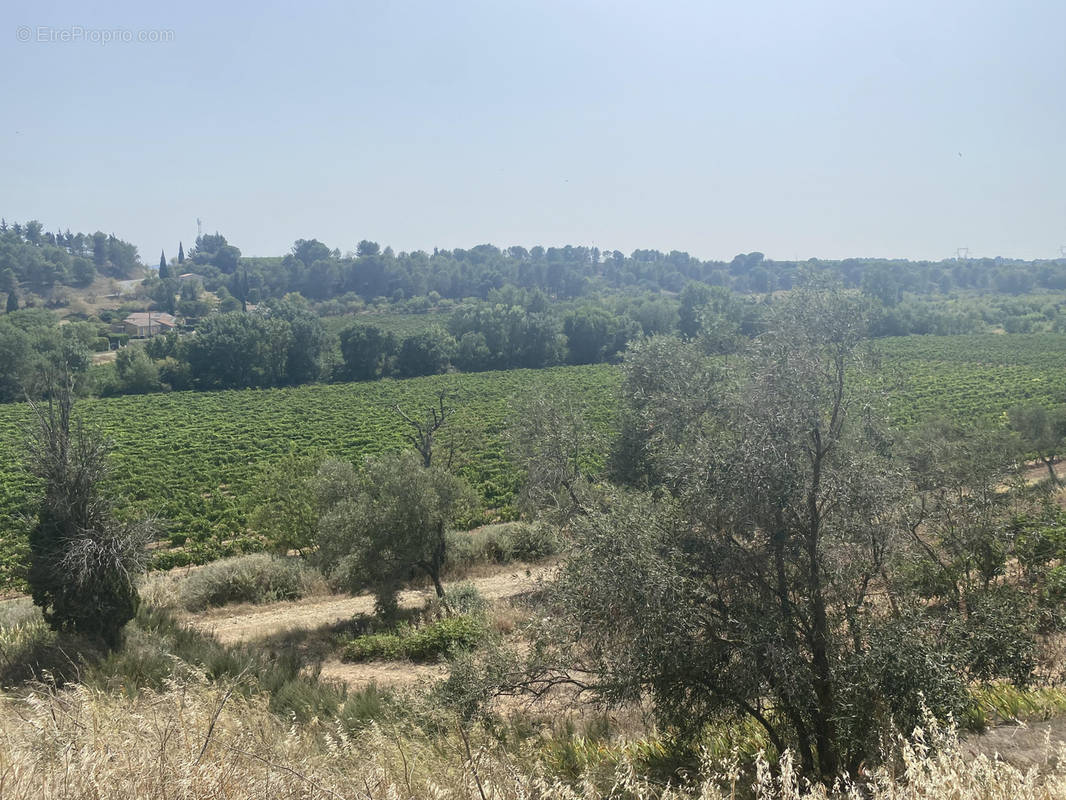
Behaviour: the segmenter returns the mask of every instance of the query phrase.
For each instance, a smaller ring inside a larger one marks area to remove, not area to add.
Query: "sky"
[[[246,255],[283,255],[297,238],[316,238],[346,253],[365,238],[406,251],[494,244],[681,250],[709,260],[757,250],[777,259],[866,257],[948,259],[965,247],[970,256],[1055,258],[1066,243],[1066,7],[1064,0],[723,0],[641,2],[574,0],[417,0],[329,2],[52,3],[5,0],[0,31],[0,214],[10,222],[39,219],[47,229],[103,230],[135,243],[147,264],[194,241],[199,217],[205,233],[221,232]]]

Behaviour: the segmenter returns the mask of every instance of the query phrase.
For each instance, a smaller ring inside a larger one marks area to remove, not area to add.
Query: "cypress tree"
[[[7,292],[6,312],[10,313],[18,310],[18,300],[16,292],[12,289]]]
[[[170,277],[169,271],[165,257],[164,251],[161,251],[161,257],[159,267],[159,279],[166,279]]]
[[[179,240],[179,249],[177,259],[178,264],[183,264],[184,260],[184,256],[183,247],[182,243]]]

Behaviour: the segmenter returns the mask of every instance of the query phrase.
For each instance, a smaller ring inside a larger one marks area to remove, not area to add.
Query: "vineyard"
[[[514,400],[541,388],[558,397],[580,398],[591,410],[595,424],[610,428],[620,374],[614,366],[590,366],[429,377],[403,381],[303,386],[289,389],[160,394],[80,401],[79,408],[86,422],[101,427],[114,443],[112,479],[128,513],[158,516],[175,548],[158,549],[155,563],[164,566],[256,547],[257,541],[247,534],[248,494],[267,468],[287,454],[337,456],[351,460],[404,446],[404,424],[393,408],[398,404],[409,413],[427,408],[441,387],[453,390],[456,413],[452,426],[460,470],[479,491],[487,507],[511,513],[517,477],[505,458],[501,433],[513,413]],[[889,415],[904,427],[931,416],[945,415],[967,424],[1001,424],[1010,405],[1030,400],[1048,404],[1066,403],[1066,334],[908,337],[877,341],[883,359],[867,379],[887,393]],[[10,583],[14,568],[24,561],[25,518],[31,508],[35,485],[21,467],[22,442],[30,411],[23,405],[0,406],[0,587]]]
[[[985,334],[946,337],[918,336],[878,340],[874,345],[881,355],[881,363],[870,380],[889,395],[888,414],[895,424],[905,427],[935,416],[944,416],[966,425],[1005,425],[1005,412],[1013,405],[1026,402],[1054,405],[1066,403],[1066,334],[1038,334],[1016,335]]]
[[[449,428],[456,442],[459,469],[480,492],[487,507],[505,509],[513,500],[516,476],[504,457],[501,431],[513,413],[513,399],[543,388],[555,395],[583,398],[594,407],[605,427],[618,377],[616,368],[599,366],[433,377],[408,380],[205,393],[186,392],[79,401],[79,412],[88,423],[100,427],[113,442],[113,480],[126,508],[133,514],[149,513],[163,520],[172,540],[186,542],[181,555],[197,560],[256,546],[245,538],[246,496],[267,466],[289,453],[336,456],[355,461],[380,452],[404,447],[405,424],[394,409],[398,405],[410,414],[420,415],[434,402],[439,388],[449,388],[455,413]],[[20,448],[30,411],[23,405],[0,406],[0,556],[8,567],[22,559],[15,542],[21,541],[22,516],[28,511],[34,484],[20,466]],[[181,559],[156,558],[159,564],[181,563]]]

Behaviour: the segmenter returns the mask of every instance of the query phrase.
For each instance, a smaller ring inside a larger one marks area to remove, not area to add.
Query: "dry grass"
[[[244,698],[230,687],[193,680],[158,693],[143,692],[133,697],[91,690],[82,686],[60,691],[44,689],[21,699],[0,698],[0,797],[6,800],[108,798],[112,800],[248,799],[343,798],[472,798],[568,800],[612,797],[716,800],[750,795],[765,800],[827,797],[825,790],[805,787],[785,758],[774,776],[765,761],[759,765],[754,785],[733,766],[710,768],[700,784],[671,790],[641,778],[632,761],[624,758],[608,777],[567,783],[545,776],[533,751],[506,753],[475,732],[472,740],[459,732],[433,739],[389,737],[374,725],[354,736],[335,723],[289,724],[269,712],[261,700]],[[1066,796],[1066,773],[1056,769],[1023,772],[993,758],[965,754],[948,736],[945,749],[933,753],[925,740],[943,738],[935,731],[900,749],[895,775],[885,771],[870,776],[868,787],[841,786],[842,797],[882,800],[997,800],[1049,800]]]

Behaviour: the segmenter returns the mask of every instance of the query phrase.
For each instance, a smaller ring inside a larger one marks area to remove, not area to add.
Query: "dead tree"
[[[442,389],[437,392],[437,403],[429,407],[424,419],[420,421],[410,416],[397,404],[394,409],[413,430],[405,434],[405,437],[422,457],[424,468],[430,468],[432,460],[435,434],[452,415],[453,409],[446,405],[449,393],[446,389]]]

